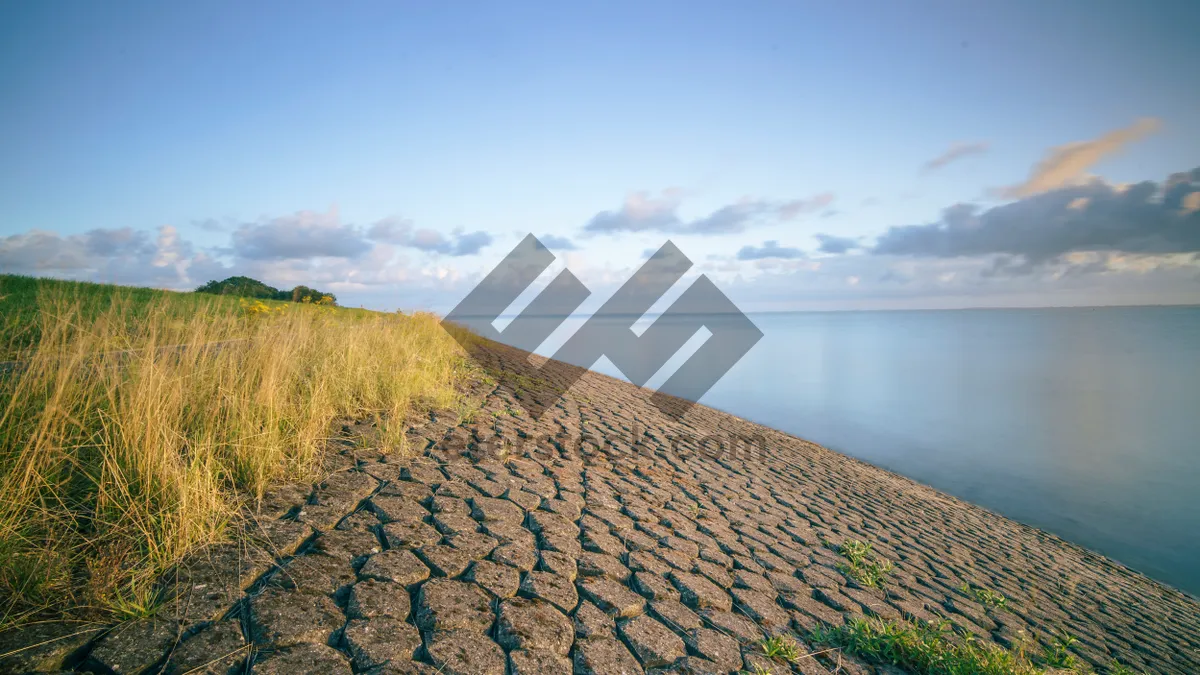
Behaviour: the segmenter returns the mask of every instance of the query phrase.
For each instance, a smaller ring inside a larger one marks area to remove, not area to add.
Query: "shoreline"
[[[521,405],[539,395],[532,375],[506,386],[505,374],[538,372],[513,366],[523,353],[492,344],[475,355],[501,382],[476,382],[477,408],[462,415],[436,411],[407,431],[413,457],[384,456],[367,448],[347,448],[329,457],[327,478],[315,486],[282,485],[269,493],[237,544],[217,546],[184,562],[173,576],[169,603],[158,617],[105,633],[102,628],[61,639],[71,627],[37,626],[43,646],[59,646],[44,671],[102,666],[128,673],[147,667],[182,668],[190,657],[230,653],[230,667],[256,650],[254,673],[278,672],[302,657],[327,672],[362,672],[389,653],[416,672],[497,672],[537,655],[548,672],[639,672],[665,666],[735,672],[761,662],[761,641],[780,633],[804,640],[813,630],[867,617],[899,621],[945,621],[959,634],[1006,649],[1052,650],[1058,635],[1070,634],[1069,656],[1104,673],[1114,660],[1137,671],[1186,674],[1200,671],[1200,601],[1090,550],[872,464],[699,404],[677,422],[648,403],[646,394],[627,382],[591,371],[534,421]],[[876,583],[848,571],[844,551],[858,542],[892,567]],[[761,452],[748,456],[713,452],[699,441],[717,434],[765,438]],[[540,614],[534,634],[514,638],[514,622],[532,605]],[[848,653],[835,653],[843,667],[861,673],[884,672]],[[834,672],[833,652],[806,661],[806,673]],[[0,636],[0,656],[21,641],[16,633]],[[638,443],[630,443],[636,424],[647,430]],[[666,443],[672,434],[694,442]],[[1004,597],[998,605],[981,591]]]

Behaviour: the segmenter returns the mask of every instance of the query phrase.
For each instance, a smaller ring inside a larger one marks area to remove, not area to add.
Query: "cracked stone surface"
[[[1075,545],[800,439],[697,405],[679,421],[665,416],[633,385],[588,373],[539,419],[509,413],[539,396],[532,379],[562,377],[553,368],[531,374],[519,391],[478,380],[472,385],[473,417],[435,410],[415,416],[407,435],[417,457],[384,456],[368,448],[340,446],[328,456],[328,474],[312,484],[275,486],[244,520],[242,542],[211,546],[182,561],[163,581],[167,599],[158,621],[133,622],[97,640],[104,627],[46,622],[0,633],[0,673],[53,673],[76,667],[128,673],[161,666],[164,673],[221,673],[250,659],[254,675],[486,673],[732,673],[763,658],[753,647],[767,634],[802,638],[808,630],[866,616],[949,622],[958,634],[1012,648],[1024,634],[1043,641],[1063,631],[1079,639],[1071,648],[1078,661],[1104,673],[1114,659],[1137,671],[1184,675],[1200,672],[1200,602]],[[873,554],[895,564],[880,588],[864,588],[843,572],[837,546],[852,540],[871,543]],[[523,354],[492,346],[480,356],[488,369],[519,369]],[[822,675],[836,671],[838,661],[824,654],[793,665],[792,672]],[[743,450],[712,452],[699,442],[709,436],[755,440]],[[1008,598],[1004,608],[984,606],[962,587],[990,589]],[[897,675],[843,656],[840,673]],[[507,444],[504,458],[488,453]]]
[[[574,627],[570,619],[548,603],[538,600],[528,600],[520,598],[512,598],[501,603],[498,616],[496,637],[499,644],[509,650],[518,649],[553,652],[564,656],[568,654],[574,641]]]

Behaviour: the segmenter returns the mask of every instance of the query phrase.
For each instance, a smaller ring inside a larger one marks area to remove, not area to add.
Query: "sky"
[[[970,2],[406,2],[99,2],[0,3],[0,272],[185,289],[239,273],[286,289],[298,283],[334,292],[344,305],[446,312],[530,232],[557,256],[521,304],[565,267],[593,293],[582,309],[597,305],[669,239],[694,264],[664,303],[705,274],[745,311],[1200,303],[1200,40],[1200,4],[1186,1],[1148,5],[1110,0]]]

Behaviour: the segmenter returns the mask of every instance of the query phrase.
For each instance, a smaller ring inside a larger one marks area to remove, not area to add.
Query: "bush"
[[[234,276],[221,281],[210,281],[195,290],[200,293],[224,295],[265,300],[273,300],[326,305],[336,305],[336,296],[300,284],[289,291],[277,289],[257,280],[242,276]]]

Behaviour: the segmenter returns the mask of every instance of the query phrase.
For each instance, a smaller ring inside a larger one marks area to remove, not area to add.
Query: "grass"
[[[959,589],[973,598],[978,602],[986,607],[1000,609],[1004,609],[1007,604],[1007,598],[1003,595],[995,591],[986,588],[964,583]]]
[[[871,544],[855,540],[848,540],[837,546],[836,551],[848,562],[839,564],[838,569],[849,578],[853,580],[860,585],[869,588],[876,588],[882,586],[887,576],[895,568],[891,562],[874,555]]]
[[[190,550],[224,538],[239,509],[279,481],[313,479],[317,474],[336,420],[375,416],[383,450],[402,451],[405,417],[425,406],[453,407],[468,367],[461,349],[431,314],[405,316],[293,303],[265,303],[270,312],[246,307],[235,298],[0,276],[0,347],[8,360],[20,360],[25,368],[0,375],[0,626],[53,615],[85,618],[139,616],[155,611],[154,580]]]
[[[801,659],[805,655],[799,644],[795,641],[784,636],[772,636],[762,640],[759,645],[763,653],[766,657],[774,659],[779,658],[789,662],[795,662]]]
[[[1023,651],[1010,651],[993,644],[951,634],[948,623],[916,623],[858,618],[842,626],[816,629],[810,636],[815,643],[836,647],[874,663],[896,666],[916,675],[1040,675],[1048,671],[1034,663]]]

